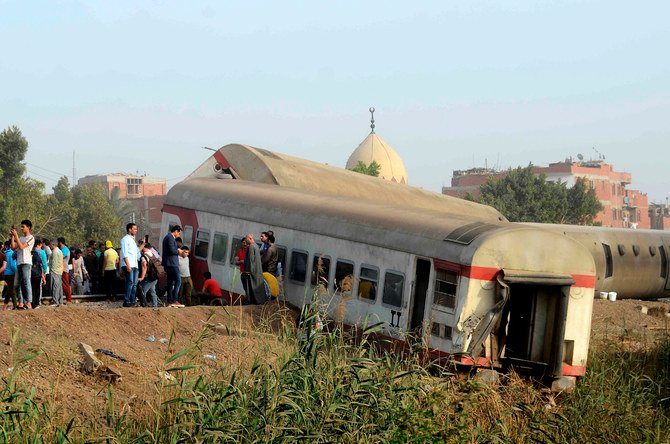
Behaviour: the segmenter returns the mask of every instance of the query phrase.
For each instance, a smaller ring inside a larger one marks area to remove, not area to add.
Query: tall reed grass
[[[115,410],[113,387],[108,386],[105,413],[96,424],[80,424],[73,418],[60,424],[53,413],[55,406],[35,402],[35,390],[21,384],[20,371],[37,353],[22,346],[17,332],[12,333],[13,370],[1,385],[0,442],[107,442],[111,443],[244,442],[335,442],[398,443],[411,442],[496,443],[555,442],[559,443],[666,442],[668,438],[669,414],[670,342],[667,337],[646,351],[623,352],[613,343],[604,343],[592,349],[588,372],[571,395],[554,395],[544,388],[513,374],[503,376],[499,387],[490,387],[473,380],[431,374],[417,361],[378,351],[366,342],[377,326],[368,327],[355,345],[339,327],[320,332],[311,329],[317,313],[308,312],[301,323],[306,330],[302,336],[288,327],[278,334],[282,346],[272,364],[258,355],[248,367],[219,366],[211,375],[202,371],[202,345],[210,331],[204,329],[188,347],[165,357],[164,368],[177,379],[157,383],[158,398],[151,403],[151,414],[131,416]]]

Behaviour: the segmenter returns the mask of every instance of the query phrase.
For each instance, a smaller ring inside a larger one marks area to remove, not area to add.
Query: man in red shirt
[[[222,292],[220,287],[217,281],[213,279],[210,272],[205,272],[204,275],[205,281],[201,292],[199,295],[201,303],[211,303],[213,299],[222,297]]]

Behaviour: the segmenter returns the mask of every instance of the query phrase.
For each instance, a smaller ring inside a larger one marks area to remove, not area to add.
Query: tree
[[[71,188],[67,177],[63,176],[53,189],[54,194],[50,196],[48,206],[53,209],[56,216],[48,231],[52,237],[64,236],[69,244],[81,247],[87,244],[89,240],[101,241],[120,238],[122,234],[122,223],[115,213],[114,209],[107,197],[104,189],[100,184],[77,185]]]
[[[603,209],[602,205],[597,198],[594,188],[590,187],[585,179],[580,177],[572,188],[568,189],[567,202],[568,200],[567,211],[564,219],[564,223],[582,225],[593,225],[595,216]]]
[[[115,186],[111,192],[109,201],[115,213],[120,219],[123,223],[127,223],[132,221],[134,214],[138,212],[138,208],[126,199],[120,198],[120,191],[119,187]]]
[[[378,177],[380,173],[381,165],[374,160],[367,166],[363,161],[358,161],[357,165],[350,170],[356,172],[363,174],[371,176]]]
[[[62,176],[53,188],[54,193],[47,198],[48,202],[47,204],[50,209],[55,215],[53,222],[49,230],[50,237],[65,237],[67,242],[73,245],[82,239],[83,230],[78,221],[78,212],[74,202],[74,197],[67,176]]]
[[[122,221],[116,214],[110,202],[107,197],[105,189],[99,184],[89,184],[87,185],[78,185],[72,188],[72,192],[74,205],[77,210],[77,217],[78,223],[82,228],[82,245],[89,240],[103,241],[107,239],[119,239],[123,234]]]
[[[513,222],[567,223],[578,224],[592,224],[595,217],[602,207],[595,194],[594,190],[587,187],[585,181],[579,179],[575,186],[569,189],[564,182],[548,182],[544,174],[534,175],[532,164],[525,168],[520,167],[509,171],[502,179],[496,180],[490,178],[480,188],[481,195],[477,200],[481,203],[493,206]]]
[[[17,126],[13,126],[3,130],[0,134],[0,226],[4,227],[10,223],[7,212],[7,208],[11,205],[10,198],[10,194],[17,184],[17,181],[21,179],[25,171],[25,165],[22,163],[28,148],[28,143]]]
[[[47,211],[47,199],[44,193],[44,183],[29,178],[19,177],[13,181],[10,189],[8,190],[5,211],[7,225],[15,225],[18,227],[21,220],[28,219],[33,223],[32,233],[41,238],[52,222],[53,216],[52,212]]]

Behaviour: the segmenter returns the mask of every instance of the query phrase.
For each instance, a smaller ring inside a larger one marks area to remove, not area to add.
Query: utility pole
[[[75,152],[73,149],[73,154],[72,173],[72,186],[75,186],[76,184],[76,176],[75,157]]]

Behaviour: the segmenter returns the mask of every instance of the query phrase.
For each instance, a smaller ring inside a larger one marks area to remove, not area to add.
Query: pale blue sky
[[[77,176],[118,171],[141,172],[170,179],[170,185],[189,173],[209,155],[201,146],[218,147],[234,141],[341,166],[369,132],[369,106],[375,106],[376,132],[398,151],[405,163],[411,184],[437,191],[450,181],[452,170],[488,165],[503,168],[531,163],[542,165],[582,153],[589,159],[597,148],[619,170],[633,173],[633,188],[639,188],[657,202],[670,196],[667,153],[670,143],[670,2],[577,1],[343,2],[269,2],[77,1],[24,2],[0,0],[0,127],[19,125],[30,144],[27,160],[30,174],[52,186],[60,174],[72,175],[72,150],[76,151]]]

